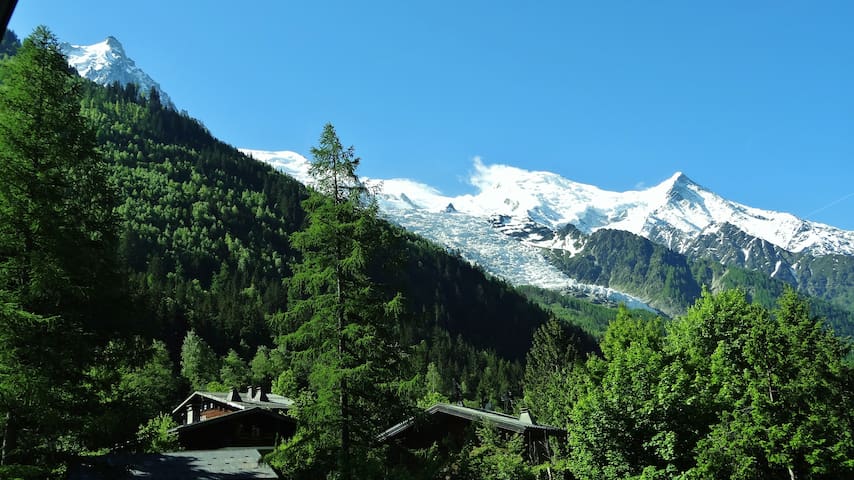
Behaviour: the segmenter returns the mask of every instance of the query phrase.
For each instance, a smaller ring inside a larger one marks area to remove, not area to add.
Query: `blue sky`
[[[123,43],[128,54],[164,88],[180,108],[203,121],[214,134],[237,147],[308,152],[327,121],[335,124],[343,143],[353,144],[363,160],[361,174],[373,177],[408,177],[437,187],[448,195],[473,191],[466,181],[476,155],[486,162],[555,172],[572,179],[617,191],[653,185],[679,171],[729,199],[854,230],[854,2],[720,1],[716,2],[446,1],[419,2],[152,0],[146,2],[77,0],[20,0],[10,26],[22,37],[40,23],[49,26],[63,41],[90,45],[112,34]]]

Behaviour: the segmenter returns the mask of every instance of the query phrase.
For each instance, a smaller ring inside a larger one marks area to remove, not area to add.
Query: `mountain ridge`
[[[649,303],[656,295],[640,290],[627,290],[574,277],[571,270],[560,268],[565,262],[542,264],[542,258],[553,258],[548,252],[560,252],[560,256],[592,255],[587,246],[593,234],[606,229],[629,232],[685,256],[758,271],[770,278],[790,283],[810,294],[833,300],[829,292],[848,289],[846,273],[832,270],[841,262],[818,261],[829,256],[841,256],[854,264],[854,233],[819,223],[802,220],[789,213],[752,208],[723,198],[678,171],[650,189],[613,192],[573,181],[550,172],[533,172],[506,165],[485,165],[476,158],[471,183],[479,192],[452,197],[443,195],[439,190],[410,179],[370,180],[379,187],[378,200],[383,214],[390,220],[418,234],[442,244],[512,283],[575,293],[582,291],[614,301],[625,301],[634,307],[663,308],[667,314],[680,314],[681,302]],[[308,161],[298,153],[287,151],[272,152],[242,149],[244,153],[266,162],[304,182],[309,182]],[[838,278],[833,289],[820,286],[823,277]],[[847,260],[840,268],[849,269]],[[813,265],[821,265],[819,273]]]
[[[657,185],[646,189],[621,192],[609,191],[567,179],[551,172],[531,171],[505,165],[487,165],[475,158],[473,175],[470,182],[479,192],[454,197],[442,195],[437,189],[410,179],[383,179],[381,196],[386,204],[438,212],[452,204],[456,211],[484,218],[502,214],[518,222],[533,221],[554,231],[570,223],[588,234],[603,228],[623,230],[651,239],[681,253],[686,253],[698,237],[715,233],[725,224],[729,223],[749,235],[766,241],[786,251],[820,256],[832,254],[854,255],[854,232],[821,223],[801,219],[787,212],[759,209],[725,199],[692,180],[683,172],[677,172]],[[248,149],[241,149],[262,161],[275,162],[280,157],[288,156],[288,164],[280,167],[305,182],[306,166],[292,171],[302,155],[288,151],[270,152]]]
[[[162,103],[170,108],[175,109],[175,105],[169,96],[158,83],[137,65],[134,60],[129,57],[120,41],[112,36],[108,36],[104,41],[89,45],[75,45],[68,43],[61,43],[61,49],[68,59],[69,65],[77,70],[81,76],[101,85],[108,85],[116,81],[123,86],[133,83],[139,86],[141,92],[147,94],[152,87],[158,91]]]

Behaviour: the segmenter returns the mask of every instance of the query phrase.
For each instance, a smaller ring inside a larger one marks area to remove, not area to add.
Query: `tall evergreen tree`
[[[394,414],[400,411],[397,390],[402,354],[396,329],[396,317],[402,310],[402,297],[380,281],[383,274],[387,275],[397,252],[391,230],[383,227],[377,216],[377,208],[368,190],[355,173],[360,159],[355,157],[353,148],[343,148],[332,125],[324,127],[319,146],[311,150],[314,157],[310,172],[318,189],[303,203],[307,214],[306,228],[292,236],[292,244],[302,253],[302,261],[295,266],[290,288],[292,298],[282,324],[278,325],[283,334],[279,339],[291,354],[294,371],[306,372],[302,384],[306,387],[297,402],[299,428],[295,437],[280,448],[273,461],[296,477],[334,474],[344,479],[371,476],[370,462],[377,459],[372,450],[376,434],[400,417]]]
[[[205,341],[192,330],[187,333],[181,348],[181,373],[189,382],[192,389],[198,391],[205,390],[208,383],[213,382],[219,379],[220,371],[220,363],[215,353]],[[240,385],[234,385],[234,387],[240,387]]]
[[[575,368],[581,365],[583,360],[578,347],[580,341],[566,324],[551,318],[534,333],[532,346],[526,357],[524,381],[524,404],[534,412],[541,421],[548,424],[554,424],[562,421],[568,414],[572,404],[570,388]]]
[[[84,397],[80,387],[84,367],[93,359],[93,347],[112,333],[116,316],[109,311],[116,282],[114,194],[107,180],[107,168],[96,153],[94,132],[80,114],[81,80],[69,70],[56,38],[44,27],[39,27],[23,43],[17,54],[3,61],[0,73],[0,292],[7,307],[0,330],[4,352],[0,373],[0,405],[4,425],[3,462],[39,462],[58,449],[56,440],[84,415],[79,408]],[[15,379],[25,371],[31,380],[18,385]],[[15,318],[34,327],[24,332]]]

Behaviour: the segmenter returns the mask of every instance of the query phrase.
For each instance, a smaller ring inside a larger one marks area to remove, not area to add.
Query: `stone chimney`
[[[241,402],[242,400],[238,391],[236,388],[232,388],[229,392],[226,398],[227,401],[237,402]]]
[[[537,424],[535,419],[532,413],[527,408],[523,408],[520,413],[519,418],[520,422],[533,425]]]
[[[252,398],[254,401],[261,402],[269,402],[269,399],[261,386],[256,386],[255,389],[254,394]]]

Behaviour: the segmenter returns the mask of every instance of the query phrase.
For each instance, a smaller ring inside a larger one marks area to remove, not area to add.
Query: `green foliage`
[[[573,403],[572,386],[573,377],[584,360],[580,351],[582,343],[579,339],[579,330],[570,327],[556,320],[552,319],[535,331],[533,344],[526,358],[524,381],[524,405],[536,414],[539,420],[547,424],[557,424],[567,417]]]
[[[123,443],[134,436],[136,426],[164,411],[172,410],[180,385],[175,375],[173,364],[163,343],[136,337],[124,340],[120,339],[109,342],[101,351],[95,364],[89,368],[84,379],[84,388],[97,394],[98,402],[89,407],[91,418],[81,430],[92,446],[110,446]]]
[[[175,377],[174,366],[165,345],[162,341],[154,340],[148,349],[142,348],[143,352],[149,353],[149,357],[141,366],[128,368],[122,372],[119,388],[124,397],[133,399],[133,407],[145,418],[151,418],[157,413],[170,408],[172,399],[177,397],[179,385]]]
[[[603,359],[591,358],[587,363],[585,377],[575,382],[585,389],[574,404],[567,425],[570,443],[569,466],[576,478],[846,478],[854,475],[854,439],[852,435],[852,370],[842,361],[851,347],[824,328],[821,320],[811,316],[809,304],[790,289],[784,292],[775,311],[748,302],[743,292],[727,291],[714,296],[706,291],[685,316],[668,325],[666,337],[662,322],[638,321],[622,314],[609,328],[602,343]]]
[[[698,442],[698,472],[739,478],[769,477],[787,475],[799,478],[840,478],[854,474],[854,439],[850,414],[850,372],[841,362],[848,348],[810,315],[809,305],[789,289],[781,298],[773,316],[757,316],[748,330],[738,335],[742,348],[734,352],[718,346],[710,357],[716,400],[724,404],[719,422],[713,426],[708,436]]]
[[[140,427],[137,433],[137,441],[140,449],[146,453],[160,453],[164,452],[177,451],[180,447],[177,436],[169,431],[178,426],[169,414],[161,413]]]
[[[252,384],[256,386],[264,386],[268,388],[277,372],[277,366],[271,357],[269,348],[262,345],[256,351],[255,355],[249,364],[251,380]]]
[[[222,366],[220,370],[220,380],[228,389],[235,388],[240,389],[249,385],[251,374],[248,364],[232,349],[228,353],[222,360]]]
[[[181,348],[181,373],[189,382],[192,389],[198,391],[205,390],[208,383],[219,380],[220,376],[220,370],[219,361],[214,352],[206,342],[192,330],[187,333]]]
[[[54,472],[47,468],[29,465],[2,465],[0,468],[0,479],[5,480],[43,480],[49,478],[59,478],[59,476],[52,475]]]
[[[477,445],[473,447],[469,453],[469,461],[468,468],[473,472],[472,478],[488,480],[532,480],[536,478],[533,466],[526,460],[524,442],[523,437],[518,435],[507,437],[503,436],[496,428],[486,425],[477,429]]]
[[[114,179],[119,189],[121,222],[120,252],[131,271],[130,284],[139,301],[136,309],[145,320],[149,335],[164,339],[172,352],[177,352],[187,331],[194,330],[221,355],[232,347],[245,357],[252,354],[256,346],[271,342],[265,316],[285,307],[286,296],[281,279],[290,275],[288,263],[294,254],[287,237],[302,224],[304,187],[290,177],[275,173],[270,166],[249,159],[235,149],[213,138],[200,122],[169,109],[158,107],[150,96],[143,96],[134,85],[102,87],[88,84],[82,112],[97,125],[97,137],[101,152],[114,165]]]
[[[380,457],[375,451],[375,437],[385,426],[384,418],[403,418],[404,412],[398,389],[406,371],[395,324],[404,307],[401,296],[379,280],[378,274],[394,275],[396,240],[377,218],[376,204],[369,201],[368,191],[355,174],[358,163],[352,148],[344,149],[331,125],[326,125],[317,148],[312,149],[314,159],[310,171],[320,190],[311,194],[304,204],[307,214],[307,228],[292,235],[292,243],[302,254],[302,261],[295,265],[290,284],[291,299],[288,310],[275,327],[282,333],[277,342],[287,346],[297,381],[304,389],[297,399],[298,435],[282,445],[271,458],[272,463],[297,479],[317,475],[317,469],[340,478],[363,478],[372,474]]]
[[[665,467],[671,459],[667,444],[666,412],[658,408],[657,377],[666,363],[662,350],[664,335],[663,322],[659,319],[637,319],[623,309],[607,330],[602,345],[604,359],[590,358],[586,366],[587,378],[580,377],[581,385],[574,388],[582,390],[566,424],[569,438],[570,464],[573,474],[580,478],[600,478],[617,479],[640,474],[645,466]]]
[[[85,434],[99,410],[99,393],[96,388],[87,388],[85,371],[99,359],[107,339],[126,334],[133,327],[119,322],[124,304],[121,279],[115,256],[116,220],[113,211],[115,196],[108,179],[108,169],[95,152],[95,134],[80,112],[81,80],[70,72],[55,37],[44,27],[38,27],[13,57],[3,60],[0,70],[0,244],[0,341],[4,353],[0,359],[0,404],[4,436],[0,463],[21,462],[53,466],[63,456],[79,450],[92,440]]]
[[[20,42],[16,34],[11,30],[7,29],[4,34],[0,43],[0,58],[2,58],[14,55],[20,47]]]
[[[115,265],[109,262],[115,255],[109,250],[115,234],[112,189],[108,186],[106,166],[95,156],[95,134],[80,113],[80,80],[69,73],[55,36],[41,26],[25,42],[18,54],[4,62],[0,100],[0,243],[0,286],[15,295],[27,310],[44,315],[76,313],[81,316],[88,315],[93,307],[88,302],[98,286],[107,286]]]

